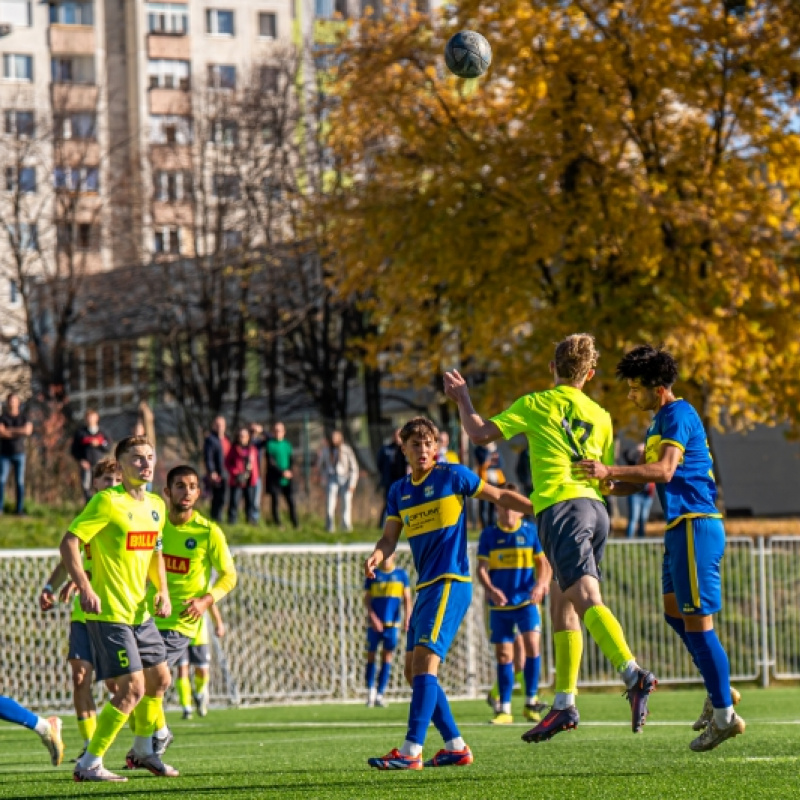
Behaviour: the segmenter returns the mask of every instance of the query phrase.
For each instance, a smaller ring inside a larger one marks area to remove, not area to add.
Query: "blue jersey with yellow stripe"
[[[405,570],[396,567],[393,571],[386,571],[379,569],[375,570],[375,577],[365,579],[364,588],[370,595],[372,609],[385,627],[395,627],[401,622],[401,602],[405,591],[409,586],[409,577]]]
[[[716,505],[717,490],[713,469],[713,463],[705,431],[698,413],[691,404],[682,399],[678,399],[662,407],[654,417],[646,434],[646,463],[658,462],[662,444],[674,445],[682,451],[682,457],[673,477],[668,483],[657,483],[656,486],[668,528],[685,518],[707,516],[720,517]]]
[[[487,563],[492,584],[506,596],[507,606],[489,606],[493,609],[509,610],[527,605],[531,602],[531,595],[536,579],[534,557],[542,553],[542,549],[536,525],[525,520],[521,520],[517,527],[511,530],[507,530],[498,525],[487,527],[481,534],[478,547],[478,559]]]
[[[409,542],[418,576],[417,589],[446,578],[461,581],[470,581],[465,510],[465,499],[476,495],[483,489],[483,480],[461,464],[437,463],[418,484],[409,475],[395,482],[390,489],[387,500],[387,518],[400,521]]]

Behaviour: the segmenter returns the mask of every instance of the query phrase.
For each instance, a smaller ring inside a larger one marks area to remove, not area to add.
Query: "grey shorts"
[[[186,654],[179,664],[181,666],[206,667],[210,667],[210,645],[206,644],[202,645],[190,645]]]
[[[166,661],[166,650],[163,640],[152,618],[141,624],[133,626],[121,623],[89,621],[86,624],[95,658],[96,680],[105,680],[140,671],[144,669],[156,666]]]
[[[85,622],[75,621],[71,621],[70,628],[68,646],[68,659],[85,661],[94,665],[94,658],[88,631]]]
[[[187,655],[191,640],[186,636],[178,631],[170,630],[160,630],[159,632],[164,642],[166,653],[166,660],[169,667],[172,668],[177,666],[183,662]]]
[[[601,580],[600,566],[610,529],[609,517],[605,505],[598,500],[587,498],[577,498],[558,503],[547,508],[536,517],[539,537],[560,589],[564,591],[584,576],[589,575]]]

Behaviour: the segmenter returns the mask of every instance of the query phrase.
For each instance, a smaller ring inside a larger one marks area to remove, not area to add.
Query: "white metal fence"
[[[233,547],[240,585],[221,605],[228,632],[224,639],[213,639],[212,698],[219,703],[247,704],[312,700],[345,700],[363,697],[365,623],[362,566],[370,546],[308,546]],[[775,537],[768,539],[729,538],[723,572],[724,609],[716,622],[721,638],[728,650],[733,680],[800,679],[800,539]],[[65,605],[46,615],[38,611],[37,595],[58,557],[57,551],[0,551],[0,676],[2,691],[35,708],[64,709],[71,707],[69,674],[66,662],[69,610]],[[619,618],[638,660],[656,673],[662,683],[699,682],[699,677],[674,632],[664,623],[661,602],[661,542],[653,540],[611,541],[606,549],[603,586],[604,600]],[[495,666],[487,636],[482,591],[476,582],[471,607],[440,676],[452,696],[478,697],[494,680]],[[579,685],[586,687],[618,684],[618,677],[587,635]],[[543,609],[543,685],[552,685],[553,661],[549,621]],[[400,657],[387,693],[406,696]],[[400,548],[399,563],[413,575],[408,548]]]

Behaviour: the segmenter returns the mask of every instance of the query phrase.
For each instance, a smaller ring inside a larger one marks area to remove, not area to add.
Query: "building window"
[[[84,193],[96,193],[99,189],[99,169],[95,167],[67,168],[57,166],[54,170],[54,187],[59,190],[66,190]]]
[[[33,79],[33,56],[16,54],[3,54],[3,77],[8,80],[13,80],[23,82],[31,82]]]
[[[235,145],[238,141],[238,123],[234,120],[223,119],[221,120],[213,120],[209,128],[209,141],[216,144]]]
[[[165,227],[156,229],[154,236],[154,251],[158,254],[180,254],[180,230],[176,227]]]
[[[36,171],[35,167],[21,167],[7,166],[5,172],[6,192],[32,193],[36,193]]]
[[[0,23],[10,24],[15,27],[31,27],[31,5],[29,0],[0,0]]]
[[[231,10],[206,9],[206,31],[208,34],[222,36],[235,36],[234,23],[234,12]]]
[[[262,66],[259,70],[259,82],[261,91],[268,92],[277,92],[279,85],[279,68],[267,66]]]
[[[208,66],[208,86],[218,89],[236,89],[236,67],[232,65],[218,65],[212,64]]]
[[[242,232],[240,231],[227,230],[222,233],[222,250],[233,250],[241,247],[243,239]]]
[[[18,227],[9,225],[8,230],[13,241],[13,245],[20,250],[36,250],[38,247],[38,233],[36,223],[20,223]]]
[[[93,2],[78,2],[70,1],[68,2],[51,2],[49,5],[49,19],[51,24],[74,25],[83,25],[90,26],[94,25]]]
[[[156,171],[154,174],[154,196],[155,200],[163,202],[177,202],[191,197],[192,189],[192,176],[190,172],[174,171]]]
[[[188,31],[188,6],[180,4],[166,3],[146,3],[145,7],[148,18],[148,29],[150,33],[154,33],[178,35],[185,35]]]
[[[155,144],[186,145],[191,144],[193,139],[192,122],[190,118],[170,115],[154,115],[150,117],[151,126],[150,131],[150,143]]]
[[[85,84],[90,85],[95,83],[94,57],[90,56],[83,56],[79,57],[60,57],[52,59],[52,80],[56,83]]]
[[[162,88],[188,90],[190,86],[190,62],[179,60],[154,60],[148,61],[149,88]]]
[[[15,280],[9,280],[9,305],[16,305],[19,300],[19,294],[17,284]]]
[[[213,177],[212,186],[213,196],[222,199],[238,199],[240,196],[240,182],[238,176],[217,173]]]
[[[69,248],[73,247],[78,250],[89,250],[94,248],[96,240],[95,231],[90,223],[59,223],[57,227],[57,242],[59,246]]]
[[[260,38],[277,39],[277,15],[273,12],[260,12],[258,16],[259,26],[259,34]]]
[[[35,136],[35,116],[33,111],[7,110],[4,113],[4,129],[6,134],[14,135],[19,138],[29,138]]]
[[[54,129],[56,139],[65,140],[71,139],[82,140],[94,140],[96,137],[96,114],[89,112],[77,112],[73,113],[54,117]]]
[[[337,14],[343,17],[347,17],[347,0],[315,0],[315,14],[318,18],[331,19]]]

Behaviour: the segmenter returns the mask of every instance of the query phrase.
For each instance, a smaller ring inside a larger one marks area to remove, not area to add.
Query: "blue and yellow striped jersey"
[[[401,602],[405,591],[410,585],[408,574],[401,567],[387,572],[381,569],[375,570],[375,578],[365,578],[364,587],[365,591],[369,592],[371,600],[371,607],[385,627],[396,627],[401,621]]]
[[[532,601],[530,596],[536,581],[536,575],[534,557],[542,553],[542,549],[536,525],[525,520],[521,520],[517,528],[509,531],[497,525],[487,527],[481,534],[478,547],[478,559],[487,563],[492,584],[506,595],[507,606],[489,606],[494,609],[509,610],[527,605]]]
[[[646,462],[651,463],[658,461],[662,444],[670,444],[679,448],[683,454],[672,480],[667,483],[657,483],[656,487],[664,513],[668,528],[687,517],[708,516],[721,517],[716,507],[717,492],[712,460],[706,434],[699,416],[693,406],[684,400],[678,399],[661,408],[654,417],[646,435]]]
[[[483,489],[483,481],[471,471],[462,465],[438,462],[418,484],[409,475],[395,482],[390,489],[387,500],[387,517],[402,522],[403,530],[408,538],[418,576],[417,589],[446,578],[463,581],[470,581],[465,510],[465,499],[476,495]]]

